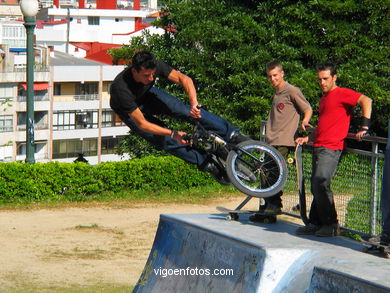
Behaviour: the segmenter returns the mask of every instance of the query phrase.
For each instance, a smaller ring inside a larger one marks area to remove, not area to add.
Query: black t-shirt
[[[170,73],[173,69],[167,64],[161,61],[157,61],[156,71],[154,75],[154,80],[150,84],[146,85],[136,82],[133,78],[131,71],[131,66],[122,71],[114,80],[110,88],[110,107],[116,112],[121,112],[130,113],[137,109],[139,105],[143,104],[143,99],[145,98],[145,94],[152,88],[157,77],[167,78]]]

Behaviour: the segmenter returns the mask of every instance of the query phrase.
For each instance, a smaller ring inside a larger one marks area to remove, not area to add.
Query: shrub
[[[0,164],[0,202],[22,202],[55,200],[76,201],[88,200],[88,196],[105,191],[119,191],[124,189],[133,190],[158,191],[163,189],[182,190],[195,186],[211,184],[213,181],[208,174],[198,171],[195,166],[188,164],[177,158],[171,156],[165,157],[158,157],[150,156],[145,158],[119,162],[107,162],[94,166],[83,163],[62,163],[56,162],[29,164],[21,163],[6,163]]]

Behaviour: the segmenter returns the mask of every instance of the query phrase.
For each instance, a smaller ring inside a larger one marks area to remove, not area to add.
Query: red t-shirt
[[[337,87],[326,94],[321,98],[319,106],[319,117],[315,140],[314,141],[314,147],[325,147],[334,150],[342,150],[344,147],[344,140],[348,133],[353,106],[356,106],[358,100],[362,94],[361,94],[350,89]]]

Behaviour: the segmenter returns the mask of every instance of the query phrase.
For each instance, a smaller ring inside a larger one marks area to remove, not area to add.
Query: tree
[[[317,63],[329,60],[335,61],[338,65],[339,86],[349,87],[374,99],[373,130],[379,135],[386,135],[390,109],[389,87],[389,40],[390,30],[388,1],[364,0],[313,0],[309,1],[277,0],[243,0],[239,1],[229,0],[166,0],[162,17],[155,24],[166,28],[167,32],[163,36],[149,35],[133,39],[129,45],[125,45],[120,49],[112,49],[112,55],[118,59],[130,59],[136,49],[146,49],[152,51],[157,57],[193,78],[197,87],[199,99],[209,110],[229,120],[251,136],[258,137],[260,121],[267,118],[273,91],[267,80],[264,68],[266,63],[274,58],[280,60],[285,68],[287,80],[301,89],[316,111],[321,93],[317,84],[314,68]],[[167,90],[186,100],[183,90],[171,84],[159,84]]]

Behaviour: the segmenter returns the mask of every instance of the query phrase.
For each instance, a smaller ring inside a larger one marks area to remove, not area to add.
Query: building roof
[[[95,61],[82,58],[78,58],[68,54],[58,51],[54,51],[54,56],[50,55],[50,64],[54,66],[73,66],[71,65],[80,66],[95,66],[108,65],[103,63]]]
[[[113,65],[113,59],[107,52],[109,49],[114,48],[120,47],[120,45],[116,44],[103,43],[97,42],[71,42],[72,45],[76,47],[86,51],[86,59],[92,60],[110,65]]]

